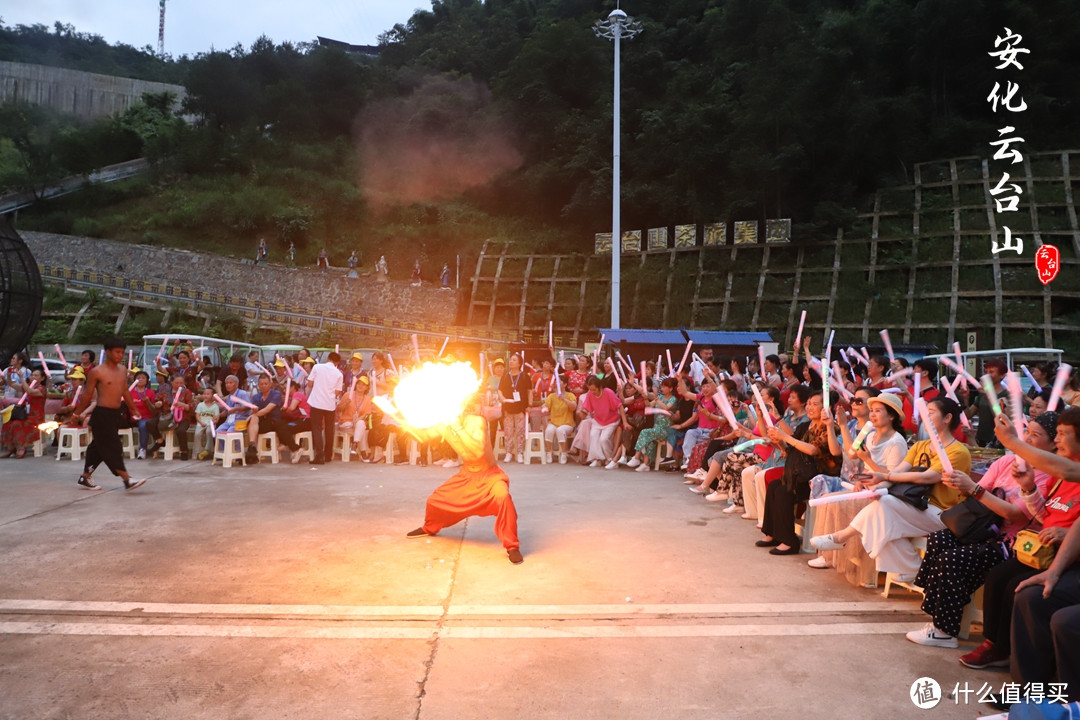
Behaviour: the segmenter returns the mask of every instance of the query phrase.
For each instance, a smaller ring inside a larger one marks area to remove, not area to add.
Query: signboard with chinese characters
[[[743,244],[756,244],[758,241],[758,225],[756,221],[736,221],[734,224],[734,241],[736,245]]]
[[[694,247],[697,241],[697,226],[693,224],[675,225],[675,248]]]
[[[664,250],[668,248],[668,227],[654,228],[648,230],[648,250]]]
[[[791,241],[791,219],[772,219],[766,221],[766,243],[787,243]]]
[[[709,246],[726,245],[727,236],[727,228],[726,223],[711,223],[704,226],[704,245]]]
[[[606,254],[610,254],[612,251],[612,234],[610,233],[595,233],[595,254],[601,255]]]
[[[642,234],[640,230],[624,231],[622,234],[622,253],[641,252],[641,246]]]

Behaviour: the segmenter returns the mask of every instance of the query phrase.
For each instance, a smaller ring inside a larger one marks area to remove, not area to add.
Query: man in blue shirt
[[[294,454],[299,448],[287,423],[281,422],[281,410],[284,403],[281,392],[273,386],[269,378],[263,374],[258,381],[258,391],[250,400],[256,407],[251,413],[248,424],[248,442],[245,459],[248,464],[258,464],[256,442],[259,434],[276,432],[280,443],[287,447]]]

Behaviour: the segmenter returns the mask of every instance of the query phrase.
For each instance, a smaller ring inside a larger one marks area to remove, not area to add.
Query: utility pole
[[[164,57],[165,18],[166,0],[159,0],[159,20],[158,43],[158,53],[159,57]]]

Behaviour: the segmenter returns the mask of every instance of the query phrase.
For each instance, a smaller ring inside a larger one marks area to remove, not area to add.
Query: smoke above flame
[[[428,76],[409,96],[376,102],[362,114],[356,126],[357,145],[361,155],[362,181],[368,199],[375,208],[447,199],[473,188],[483,186],[500,175],[520,167],[523,159],[505,122],[500,117],[485,86],[472,80]]]

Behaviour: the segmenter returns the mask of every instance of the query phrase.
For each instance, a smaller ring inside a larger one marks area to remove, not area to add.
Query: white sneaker
[[[140,448],[137,454],[137,459],[144,460],[146,459],[146,450],[141,448]]]
[[[443,467],[446,468],[455,468],[460,466],[460,462],[456,459],[449,459],[444,462]]]
[[[636,455],[626,463],[627,467],[632,468],[636,468],[642,464],[642,462]]]
[[[949,648],[958,648],[958,643],[957,638],[949,635],[937,629],[932,622],[919,629],[911,631],[906,634],[907,639],[914,643],[926,646]]]
[[[811,537],[810,543],[813,548],[819,551],[832,551],[844,549],[845,545],[836,541],[831,533],[826,535]]]
[[[644,463],[640,463],[635,469],[635,472],[649,472],[651,469],[649,465]]]
[[[824,557],[820,555],[808,561],[807,563],[809,567],[817,569],[827,569],[829,566],[827,562]]]
[[[715,502],[722,501],[727,499],[727,495],[719,493],[714,491],[706,495],[705,499],[710,502]]]
[[[594,468],[601,467],[601,463],[602,464],[600,460],[595,460],[590,463],[589,462],[589,467]]]
[[[611,460],[604,466],[606,470],[612,470],[617,468],[618,464],[615,460]]]
[[[519,453],[516,457],[516,461],[519,465],[524,463],[523,454]]]
[[[692,473],[687,473],[683,476],[688,479],[701,481],[705,480],[708,475],[707,471],[701,468]]]
[[[511,454],[507,452],[503,460],[504,463],[508,463],[512,462],[513,459]]]
[[[619,465],[625,466],[629,466],[629,460],[623,455],[617,461]]]
[[[562,453],[560,453],[559,458],[559,464],[566,464],[567,462],[567,458],[566,454]]]
[[[550,453],[546,453],[545,460],[546,464],[552,464],[553,462],[553,454],[549,452]]]
[[[302,451],[298,450],[291,453],[290,462],[293,464],[298,464],[302,457]]]
[[[722,512],[726,514],[740,514],[744,512],[744,507],[735,505],[729,505],[728,507],[724,508]]]
[[[441,459],[440,460],[436,460],[432,462],[432,465],[436,466],[443,467],[446,461],[447,460]]]

